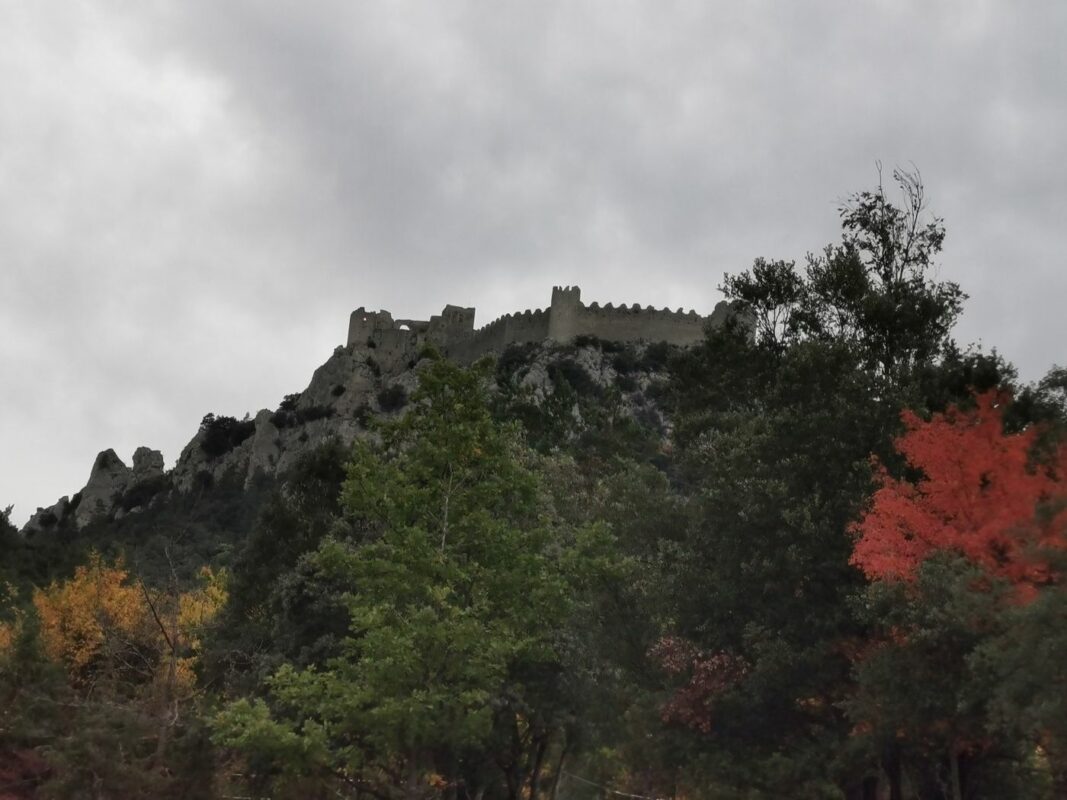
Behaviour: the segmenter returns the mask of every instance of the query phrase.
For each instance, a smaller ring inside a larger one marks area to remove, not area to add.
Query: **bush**
[[[134,508],[145,506],[154,497],[169,487],[170,481],[167,475],[158,475],[139,482],[128,489],[119,500],[119,506],[127,512]]]
[[[390,386],[382,389],[377,396],[378,403],[381,410],[388,413],[396,411],[404,407],[407,403],[408,398],[407,393],[403,386],[399,384],[394,384]]]
[[[338,397],[344,394],[347,388],[342,384],[338,384],[333,387],[330,394],[334,397]]]
[[[510,383],[512,376],[522,367],[528,366],[533,354],[538,348],[539,343],[513,343],[508,345],[498,359],[496,371],[498,384],[503,385]]]
[[[200,446],[209,459],[215,459],[231,451],[252,435],[255,429],[255,421],[248,419],[239,421],[233,417],[219,416],[209,413],[202,419],[200,430],[203,436]]]
[[[440,360],[441,356],[440,352],[431,343],[424,343],[418,352],[416,358],[417,362],[426,359],[435,361]]]
[[[364,428],[368,427],[372,413],[370,406],[366,402],[362,402],[353,412],[353,418]]]
[[[665,368],[674,350],[673,346],[666,342],[658,342],[648,345],[641,361],[641,366],[644,370],[651,371],[656,371]]]
[[[630,373],[639,369],[639,362],[632,349],[626,349],[616,354],[612,361],[613,368],[621,375]]]
[[[331,417],[335,414],[335,409],[329,406],[320,405],[294,410],[279,410],[272,415],[270,420],[273,425],[280,429],[299,426],[319,419]]]
[[[372,373],[377,377],[381,377],[381,370],[380,366],[376,360],[371,356],[367,356],[366,360],[366,364]]]
[[[565,382],[580,396],[600,397],[602,393],[601,387],[595,382],[584,368],[571,358],[564,358],[550,365],[548,369],[549,378],[558,386],[561,382]]]

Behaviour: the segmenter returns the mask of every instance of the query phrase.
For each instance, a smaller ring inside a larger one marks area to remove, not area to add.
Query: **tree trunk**
[[[961,783],[959,757],[957,752],[953,746],[949,753],[950,788],[952,800],[963,800],[962,788]]]
[[[868,776],[856,783],[850,784],[842,790],[846,800],[878,800],[878,778],[875,776]]]
[[[894,742],[886,746],[883,755],[883,767],[889,783],[889,800],[903,800],[902,788],[900,751],[898,744]]]
[[[548,735],[538,743],[534,764],[532,768],[530,780],[530,793],[529,800],[538,800],[543,763],[548,743]]]
[[[419,800],[422,794],[422,788],[420,784],[420,772],[421,774],[419,759],[417,753],[410,753],[407,762],[407,772],[403,789],[403,795],[406,800]]]
[[[563,767],[568,751],[567,745],[563,745],[557,764],[550,791],[550,800],[557,800],[558,794],[563,772]]]

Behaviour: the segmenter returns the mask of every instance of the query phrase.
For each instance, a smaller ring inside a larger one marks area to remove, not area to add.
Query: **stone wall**
[[[662,341],[683,346],[694,344],[703,338],[706,326],[722,324],[730,312],[729,305],[721,301],[710,316],[702,316],[693,311],[646,308],[639,306],[583,305],[579,287],[553,287],[550,308],[505,315],[477,330],[473,328],[475,309],[449,306],[428,321],[394,320],[388,311],[368,312],[362,307],[353,312],[349,324],[348,346],[373,349],[375,358],[383,368],[392,369],[406,365],[427,342],[435,345],[448,357],[460,363],[469,363],[490,352],[500,352],[512,343],[551,341],[569,342],[578,336],[592,336],[611,341]]]

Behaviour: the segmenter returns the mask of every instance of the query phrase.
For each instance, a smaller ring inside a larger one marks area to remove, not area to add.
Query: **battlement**
[[[646,307],[593,303],[588,306],[582,303],[580,288],[576,286],[553,286],[549,308],[505,314],[479,329],[474,328],[475,309],[449,305],[428,321],[394,320],[388,311],[368,311],[361,307],[351,314],[347,345],[378,350],[377,360],[392,363],[413,359],[425,343],[433,344],[446,356],[460,363],[469,363],[490,352],[500,352],[511,343],[551,341],[568,342],[579,336],[592,336],[611,341],[662,341],[682,346],[693,345],[702,339],[707,326],[722,324],[730,313],[728,305],[721,301],[711,315],[705,316],[691,310]]]

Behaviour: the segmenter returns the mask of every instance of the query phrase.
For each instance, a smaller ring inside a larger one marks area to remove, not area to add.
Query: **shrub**
[[[601,387],[595,382],[584,368],[571,358],[564,358],[550,365],[548,371],[550,379],[557,385],[563,380],[580,396],[588,396],[599,397],[602,393]]]
[[[637,357],[632,349],[626,349],[617,353],[612,361],[613,368],[621,375],[630,373],[639,369],[639,363]]]
[[[540,346],[536,343],[512,343],[507,346],[499,357],[497,363],[497,380],[500,385],[504,385],[510,382],[511,378],[520,368],[528,365],[535,350]]]
[[[209,413],[202,419],[200,430],[204,435],[200,445],[203,452],[211,459],[217,458],[231,451],[252,435],[255,429],[255,421],[248,419],[239,421],[233,417],[219,416]]]
[[[381,370],[380,366],[376,360],[371,356],[367,356],[366,360],[366,364],[372,373],[377,377],[381,377]]]
[[[366,428],[369,423],[372,411],[368,403],[362,402],[353,412],[353,418],[359,423],[361,427]]]
[[[641,367],[648,371],[656,371],[665,368],[674,350],[673,346],[666,342],[656,342],[648,345],[641,361]]]
[[[333,416],[336,411],[330,406],[320,405],[318,406],[312,406],[302,409],[297,412],[298,419],[301,424]]]
[[[417,362],[425,359],[434,360],[440,360],[441,356],[440,352],[430,343],[424,343],[417,354],[416,358]]]
[[[335,409],[329,406],[320,405],[305,408],[286,411],[280,410],[276,412],[271,416],[270,420],[273,425],[280,429],[299,426],[315,420],[334,416]]]
[[[388,413],[396,411],[404,407],[408,401],[407,393],[403,386],[399,384],[394,384],[385,388],[378,393],[377,398],[379,406],[383,411]]]
[[[152,498],[170,486],[170,479],[165,475],[158,475],[143,480],[129,488],[119,500],[119,504],[123,511],[129,511],[134,508],[145,506]]]
[[[342,384],[338,384],[333,387],[331,391],[331,396],[338,397],[344,394],[347,388]]]

